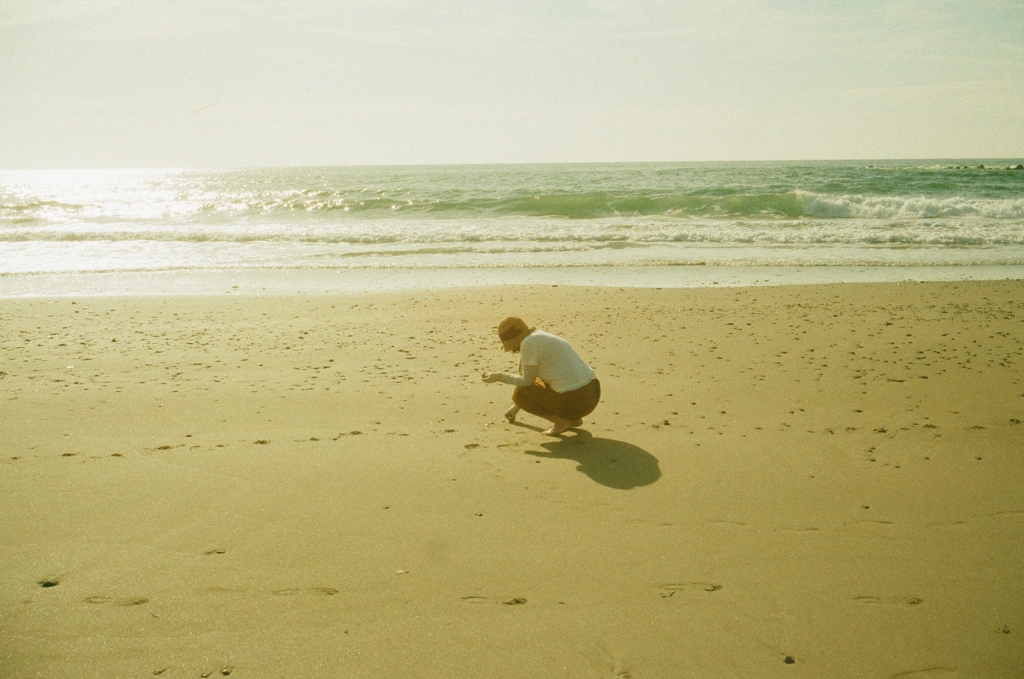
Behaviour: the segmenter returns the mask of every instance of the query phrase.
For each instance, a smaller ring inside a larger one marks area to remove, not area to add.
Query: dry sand
[[[1010,281],[681,290],[510,287],[346,296],[92,298],[0,300],[0,677],[822,677],[1024,677],[1024,283]],[[570,340],[600,375],[604,400],[583,428],[555,441],[540,434],[544,422],[523,414],[517,427],[502,420],[511,388],[479,382],[480,371],[515,369],[492,333],[499,318],[512,313]]]

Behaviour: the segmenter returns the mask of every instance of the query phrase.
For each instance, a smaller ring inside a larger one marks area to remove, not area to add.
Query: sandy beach
[[[0,677],[797,677],[1010,678],[1024,675],[1024,281],[677,289],[494,287],[345,295],[244,295],[4,299],[0,305]],[[515,426],[503,421],[511,387],[481,383],[481,370],[515,371],[515,358],[501,351],[493,328],[510,313],[568,339],[599,374],[603,401],[583,427],[555,440],[540,434],[547,423],[524,414]]]

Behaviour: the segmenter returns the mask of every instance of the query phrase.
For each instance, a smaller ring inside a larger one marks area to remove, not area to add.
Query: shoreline
[[[1024,265],[836,266],[732,266],[695,264],[668,266],[642,266],[450,268],[275,269],[246,269],[122,272],[0,274],[0,299],[89,296],[163,296],[225,294],[248,295],[331,294],[448,289],[472,287],[559,285],[589,287],[640,288],[750,287],[858,283],[877,283],[1024,280]]]

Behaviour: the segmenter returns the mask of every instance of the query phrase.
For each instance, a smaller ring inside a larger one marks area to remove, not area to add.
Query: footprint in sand
[[[929,523],[925,524],[925,527],[930,528],[949,528],[967,525],[968,522],[964,520],[957,520],[944,523]]]
[[[216,672],[223,676],[229,676],[233,670],[233,666],[226,666]],[[212,676],[215,672],[211,671],[207,671],[200,674],[200,676],[204,679]]]
[[[273,594],[281,596],[293,596],[303,594],[325,596],[332,596],[337,594],[339,590],[328,587],[314,587],[310,588],[288,588],[271,591]]]
[[[855,596],[853,600],[863,604],[880,605],[911,606],[920,605],[924,601],[919,597],[904,597],[900,596],[890,597],[882,597],[870,595]]]
[[[689,583],[673,583],[664,585],[658,588],[661,598],[669,598],[681,593],[715,592],[724,589],[722,585],[714,583],[702,582],[693,582]]]
[[[499,603],[505,605],[523,605],[529,602],[525,597],[520,597],[492,599],[488,597],[473,595],[461,597],[462,602],[470,604]]]
[[[951,678],[958,674],[957,668],[943,667],[933,667],[922,669],[903,672],[893,675],[888,679],[944,679]]]
[[[148,603],[150,599],[143,597],[125,597],[117,598],[104,595],[87,596],[82,602],[95,605],[111,603],[116,606],[126,607],[142,605]]]

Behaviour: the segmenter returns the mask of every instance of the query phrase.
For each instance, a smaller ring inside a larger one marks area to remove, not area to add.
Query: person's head
[[[537,328],[528,326],[522,319],[515,317],[506,317],[498,326],[498,334],[503,346],[504,351],[518,352],[521,344],[524,339]]]

